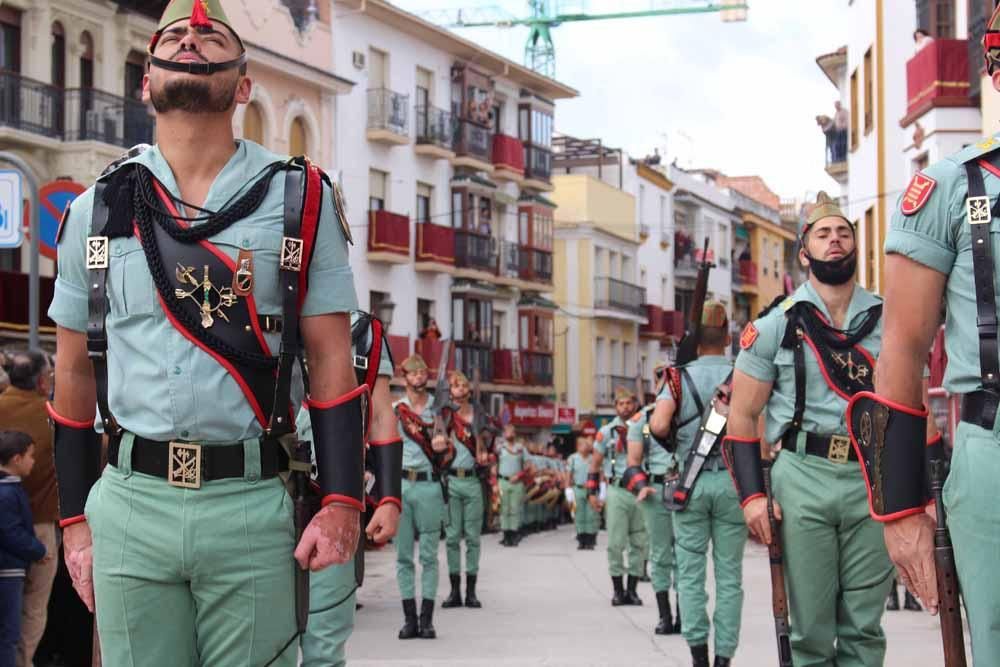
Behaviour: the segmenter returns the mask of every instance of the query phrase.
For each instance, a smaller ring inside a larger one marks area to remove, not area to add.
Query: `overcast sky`
[[[683,166],[714,167],[730,175],[760,174],[783,199],[838,187],[824,172],[824,138],[814,121],[818,113],[832,114],[836,90],[815,63],[815,57],[840,47],[845,41],[847,3],[842,0],[751,0],[747,23],[722,23],[717,14],[686,15],[564,24],[553,31],[557,57],[556,78],[580,91],[580,98],[557,103],[556,131],[583,138],[601,137],[607,145],[624,148],[634,156],[643,156],[658,148]],[[478,28],[459,31],[463,35],[518,62],[522,62],[527,28]],[[527,0],[396,0],[401,7],[413,12],[451,7],[479,7],[497,5],[519,17],[529,13]],[[589,9],[594,13],[616,10],[624,4],[616,0],[590,0]],[[696,4],[685,0],[646,0],[645,6]]]

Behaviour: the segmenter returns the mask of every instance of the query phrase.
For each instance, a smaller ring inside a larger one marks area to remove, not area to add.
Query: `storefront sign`
[[[576,409],[569,407],[559,407],[557,413],[557,418],[556,422],[559,424],[568,424],[572,425],[576,420]]]
[[[541,427],[550,426],[555,422],[556,414],[556,406],[552,403],[537,403],[526,401],[512,401],[507,403],[507,408],[510,412],[511,417],[510,422],[516,426],[534,426]]]

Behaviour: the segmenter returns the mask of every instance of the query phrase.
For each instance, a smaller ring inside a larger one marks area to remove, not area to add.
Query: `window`
[[[850,75],[850,145],[852,151],[856,150],[859,144],[859,138],[857,118],[858,118],[858,71],[856,70]]]
[[[384,210],[386,207],[386,191],[387,179],[388,173],[372,169],[369,172],[369,210],[376,211]]]
[[[302,117],[298,117],[293,120],[290,130],[289,141],[289,154],[293,156],[302,156],[308,154],[307,133],[305,123]]]
[[[522,105],[519,109],[518,136],[521,141],[536,147],[549,149],[552,143],[553,119],[551,112],[533,108],[529,105]]]
[[[874,122],[873,109],[874,81],[872,51],[870,47],[864,55],[864,132],[866,136],[872,131]]]
[[[419,330],[422,332],[426,330],[435,318],[434,311],[434,301],[432,300],[417,298],[417,319]]]
[[[453,191],[452,196],[451,222],[454,229],[459,229],[463,227],[463,193],[460,191]]]
[[[138,50],[132,50],[127,57],[125,65],[125,94],[128,99],[141,102],[142,96],[142,85],[145,69],[146,55]]]
[[[79,79],[81,88],[94,88],[94,49],[93,40],[89,32],[83,32],[81,36],[81,44],[82,50],[79,63],[80,71],[80,75]]]
[[[630,343],[624,342],[622,346],[623,371],[621,375],[630,375],[635,368],[635,362],[633,356],[633,347]]]
[[[873,291],[875,290],[875,267],[877,259],[878,235],[875,223],[875,211],[874,207],[869,207],[865,212],[865,225],[866,251],[865,276],[866,288]]]
[[[525,143],[529,143],[530,137],[530,108],[523,106],[519,108],[518,121],[518,139]]]
[[[608,267],[606,275],[613,278],[620,278],[621,274],[621,266],[620,255],[614,251],[608,251]]]
[[[492,347],[495,349],[502,349],[504,340],[503,333],[505,326],[506,313],[502,311],[494,311],[493,316],[493,324]]]
[[[377,313],[381,305],[391,300],[388,293],[377,291],[370,291],[369,294],[370,299],[369,304],[369,312],[373,313]]]
[[[387,55],[382,51],[370,47],[368,61],[368,89],[381,89],[386,87],[387,78]]]
[[[417,183],[416,202],[416,223],[432,222],[431,208],[432,194],[433,191],[432,186],[421,183]]]
[[[931,19],[930,26],[930,32],[933,37],[939,39],[952,39],[955,35],[955,0],[930,0]]]
[[[686,316],[690,311],[693,298],[693,290],[678,288],[675,291],[675,309]]]
[[[620,376],[624,374],[624,362],[622,356],[622,346],[620,341],[616,340],[612,340],[610,343],[611,361],[611,374]]]
[[[602,337],[595,337],[595,356],[598,375],[607,375],[609,374],[608,370],[609,366],[607,355],[607,341]]]
[[[20,72],[21,33],[21,12],[6,6],[0,8],[0,69],[17,73]]]
[[[256,102],[252,102],[246,106],[243,123],[243,138],[250,141],[260,144],[264,144],[263,131],[263,117],[259,106]]]
[[[65,79],[66,69],[65,65],[66,53],[65,33],[62,24],[56,22],[52,24],[51,65],[51,82],[53,86],[64,89],[66,81]]]
[[[453,311],[452,332],[455,341],[470,344],[477,344],[490,347],[493,331],[493,321],[492,302],[488,300],[464,296],[454,296],[453,301]]]
[[[431,104],[432,73],[425,69],[418,67],[416,75],[415,103],[415,109],[417,121],[417,129],[418,137],[424,137],[428,136],[431,125],[431,121],[429,111]]]
[[[492,106],[491,117],[493,125],[493,131],[498,134],[503,134],[503,128],[502,122],[503,116],[503,102],[498,101]]]

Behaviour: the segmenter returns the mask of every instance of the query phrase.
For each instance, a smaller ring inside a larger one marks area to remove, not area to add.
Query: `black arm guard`
[[[626,489],[636,495],[644,488],[649,485],[647,476],[643,470],[637,466],[630,466],[623,473],[622,481]]]
[[[101,437],[94,429],[93,421],[81,422],[70,420],[57,414],[52,405],[48,403],[47,407],[54,429],[53,439],[55,466],[59,495],[60,526],[64,527],[84,520],[84,511],[87,498],[90,490],[100,475],[101,451]]]
[[[600,482],[600,472],[589,472],[587,478],[586,487],[588,492],[588,496],[597,496],[599,492]]]
[[[871,392],[858,392],[849,402],[846,414],[849,433],[865,478],[871,515],[875,520],[884,522],[923,512],[928,500],[926,427],[927,413],[891,402]]]
[[[391,503],[402,509],[401,504],[402,483],[401,476],[403,452],[403,445],[400,437],[392,440],[378,443],[370,442],[368,456],[371,462],[371,468],[375,478],[374,495],[379,506],[385,503]]]
[[[750,500],[760,497],[765,497],[765,487],[760,452],[760,440],[727,436],[722,441],[722,452],[724,461],[729,471],[739,497],[741,507],[745,507]]]
[[[349,393],[329,402],[308,401],[313,432],[318,484],[322,495],[322,506],[338,501],[364,511],[364,446],[368,413],[368,394],[367,385],[362,385]]]

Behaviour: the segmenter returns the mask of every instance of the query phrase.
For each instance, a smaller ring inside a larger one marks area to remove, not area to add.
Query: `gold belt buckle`
[[[828,459],[834,462],[843,464],[848,462],[851,449],[851,442],[849,437],[841,435],[831,435],[828,453]]]
[[[415,469],[410,469],[406,471],[407,473],[407,479],[411,482],[415,482],[417,478],[418,473]]]
[[[201,466],[202,448],[200,444],[172,441],[169,443],[168,460],[168,473],[167,480],[170,485],[180,488],[201,489]]]
[[[457,476],[464,479],[467,475],[467,471],[464,469],[457,469]]]

